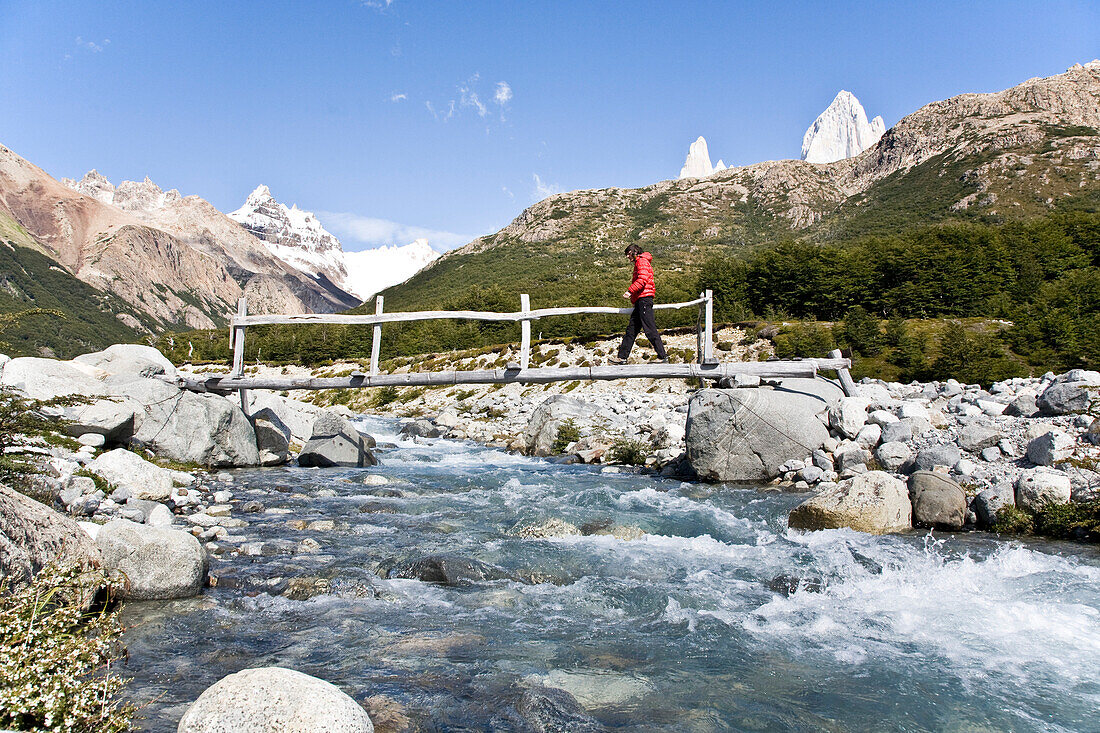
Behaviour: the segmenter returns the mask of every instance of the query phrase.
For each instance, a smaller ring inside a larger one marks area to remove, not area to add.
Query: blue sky
[[[163,187],[203,196],[225,212],[237,208],[256,185],[266,183],[279,200],[313,210],[350,250],[427,236],[441,250],[504,226],[529,204],[553,191],[613,186],[637,187],[677,175],[691,141],[705,135],[714,161],[737,165],[798,156],[803,133],[841,87],[854,92],[871,116],[882,115],[889,126],[925,103],[965,92],[995,91],[1100,56],[1100,4],[1093,2],[775,2],[425,2],[414,0],[283,2],[68,2],[0,0],[0,142],[56,176],[78,177],[93,167],[114,181],[149,177]]]

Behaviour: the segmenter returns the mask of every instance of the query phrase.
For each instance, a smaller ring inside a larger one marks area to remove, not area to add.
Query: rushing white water
[[[266,543],[259,557],[227,556],[212,567],[226,582],[192,600],[127,606],[133,697],[150,703],[147,730],[172,731],[186,704],[223,675],[247,667],[279,663],[330,680],[358,699],[380,694],[399,701],[425,730],[596,730],[602,728],[658,730],[1094,730],[1100,704],[1100,560],[1093,548],[1075,545],[1006,543],[981,534],[877,537],[843,530],[801,534],[786,530],[786,515],[799,495],[696,485],[581,466],[559,466],[462,443],[400,440],[394,423],[369,419],[364,427],[394,448],[380,450],[382,465],[371,470],[238,470],[234,501],[258,499],[269,508],[235,533],[236,542]],[[450,586],[376,575],[379,562],[442,554],[487,562],[498,578]],[[631,541],[604,534],[524,540],[510,532],[514,526],[560,519],[586,528],[635,527],[646,533]],[[525,700],[548,687],[568,691],[578,704],[534,715]],[[289,578],[324,577],[329,589],[302,601],[283,596]],[[327,532],[297,531],[287,524],[294,519],[334,519],[338,528]],[[321,553],[301,553],[296,543],[308,536],[321,544]],[[382,486],[363,483],[369,474],[386,477]]]

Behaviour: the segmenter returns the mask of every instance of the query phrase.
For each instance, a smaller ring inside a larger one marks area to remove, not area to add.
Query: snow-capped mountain
[[[420,238],[407,245],[401,246],[384,246],[368,250],[344,253],[348,271],[347,289],[365,300],[387,287],[403,282],[440,256],[438,252],[431,248],[427,239]]]
[[[868,122],[866,112],[856,97],[848,91],[841,90],[829,106],[814,122],[805,133],[802,146],[801,159],[813,163],[829,163],[857,155],[875,144],[885,132],[885,125],[881,115]]]
[[[440,255],[429,246],[425,238],[403,246],[385,246],[358,252],[345,252],[337,238],[326,230],[313,213],[299,209],[296,205],[289,208],[275,199],[266,185],[259,185],[248,197],[245,204],[228,216],[239,223],[264,243],[272,254],[293,267],[315,278],[325,277],[339,288],[364,300],[383,289],[403,281]]]
[[[245,204],[227,215],[264,242],[271,253],[288,264],[315,278],[323,276],[343,290],[353,292],[346,284],[348,274],[341,245],[337,238],[327,231],[311,212],[301,210],[296,205],[288,207],[274,199],[268,187],[261,184],[248,197]]]
[[[721,160],[712,167],[706,140],[701,136],[690,145],[688,154],[679,176],[680,179],[692,177],[702,178],[726,169],[725,163]]]

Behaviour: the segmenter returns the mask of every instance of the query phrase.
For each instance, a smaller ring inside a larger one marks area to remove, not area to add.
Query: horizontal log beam
[[[546,317],[589,314],[630,315],[633,308],[603,307],[558,307],[505,313],[470,311],[425,311],[354,315],[334,314],[262,315],[250,315],[234,317],[231,325],[235,327],[286,324],[368,325],[446,319],[517,322],[537,320]],[[697,299],[689,302],[654,305],[655,310],[684,308],[699,305],[704,299]]]
[[[396,386],[441,386],[463,384],[505,384],[509,383],[540,384],[565,381],[612,380],[638,378],[663,379],[697,378],[717,380],[743,374],[765,378],[812,378],[822,369],[842,369],[850,366],[849,359],[805,359],[805,360],[700,364],[645,364],[610,366],[423,372],[372,375],[357,373],[342,377],[238,377],[230,375],[199,378],[162,378],[183,388],[194,391],[227,392],[238,389],[307,390]]]

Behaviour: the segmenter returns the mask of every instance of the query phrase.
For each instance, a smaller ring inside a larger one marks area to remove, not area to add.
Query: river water
[[[379,450],[382,465],[368,470],[287,468],[235,471],[234,504],[256,498],[270,511],[240,515],[250,522],[233,535],[263,546],[263,554],[215,562],[212,571],[229,581],[195,599],[126,605],[129,695],[143,707],[145,731],[173,731],[187,704],[224,675],[253,666],[282,665],[327,679],[358,700],[381,694],[402,704],[422,730],[528,730],[539,721],[557,721],[557,730],[752,731],[1075,731],[1100,730],[1100,556],[1091,546],[1005,542],[983,534],[874,537],[844,530],[799,534],[786,531],[786,514],[804,497],[749,488],[711,487],[585,466],[563,466],[466,443],[402,440],[393,421],[366,419],[362,428],[396,447]],[[378,562],[435,554],[472,558],[499,568],[500,579],[451,586],[376,576]],[[631,541],[600,534],[548,539],[521,539],[508,533],[514,526],[553,518],[581,525],[637,527],[647,534]],[[330,589],[304,601],[280,595],[290,578],[328,578]],[[335,530],[294,530],[288,521],[335,519]],[[292,551],[307,536],[321,544],[317,554]],[[571,692],[580,707],[544,693],[549,687]],[[373,473],[389,480],[382,486],[363,483]]]

